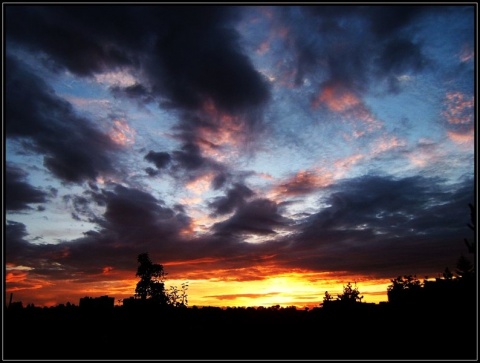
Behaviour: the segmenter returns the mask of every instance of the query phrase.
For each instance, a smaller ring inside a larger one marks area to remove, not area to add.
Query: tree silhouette
[[[387,287],[387,291],[413,290],[421,287],[421,283],[416,276],[417,275],[404,275],[403,277],[399,276],[395,279],[391,280],[392,284]]]
[[[181,289],[178,289],[177,286],[171,286],[167,294],[168,298],[168,304],[175,307],[186,307],[188,304],[188,295],[187,297],[188,282],[185,282],[181,284]]]
[[[350,282],[349,281],[345,287],[344,285],[343,293],[338,296],[338,299],[343,302],[350,303],[361,302],[364,296],[360,296],[360,293],[355,282],[355,287],[352,286]]]
[[[449,269],[450,268],[446,267],[442,275],[445,280],[451,280],[453,279],[453,275]]]
[[[462,254],[458,260],[457,262],[455,271],[459,278],[467,278],[473,275],[474,271],[474,268],[471,262],[466,258]]]
[[[325,294],[323,300],[324,303],[327,303],[332,301],[332,297],[330,293],[327,292],[329,291],[325,291]]]
[[[166,273],[165,273],[162,264],[153,264],[147,252],[138,255],[137,260],[139,264],[136,275],[140,280],[137,284],[135,291],[135,297],[144,300],[151,299],[161,304],[166,304],[168,301],[168,297],[165,291],[164,281]]]
[[[411,301],[418,299],[419,295],[418,295],[422,287],[422,284],[418,278],[414,275],[404,275],[391,280],[392,284],[387,287],[387,293],[389,301],[395,303]]]

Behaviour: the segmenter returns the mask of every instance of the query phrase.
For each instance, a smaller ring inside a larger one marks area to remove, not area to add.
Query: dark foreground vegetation
[[[403,305],[388,303],[378,305],[361,303],[303,310],[276,307],[262,308],[230,308],[224,309],[208,307],[201,308],[147,307],[117,307],[109,309],[86,309],[76,306],[64,306],[52,308],[39,308],[31,307],[6,310],[4,318],[4,359],[135,359],[168,359],[316,359],[446,359],[453,360],[477,358],[477,310],[474,298],[470,303],[461,300],[440,302],[433,306],[427,304]]]

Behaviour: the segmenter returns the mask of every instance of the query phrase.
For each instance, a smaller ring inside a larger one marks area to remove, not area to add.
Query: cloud
[[[169,153],[165,152],[159,152],[149,151],[147,155],[145,155],[144,159],[152,163],[156,166],[157,169],[162,169],[166,167],[170,162],[171,161],[171,157]]]
[[[461,92],[447,92],[445,99],[445,109],[442,114],[450,125],[451,126],[457,125],[458,126],[466,124],[473,124],[474,111],[474,96],[470,97]]]
[[[113,121],[113,126],[109,133],[109,137],[117,144],[122,146],[133,145],[135,142],[135,135],[136,133],[134,129],[129,126],[126,120],[117,119]]]
[[[308,194],[330,185],[334,181],[334,177],[332,173],[325,170],[318,169],[320,170],[302,170],[298,172],[293,176],[284,182],[275,187],[273,191],[274,195],[292,196]]]
[[[115,168],[110,154],[118,149],[109,137],[94,127],[92,122],[76,115],[70,104],[56,95],[54,91],[40,78],[32,73],[17,59],[7,56],[6,63],[7,70],[5,87],[8,91],[6,95],[5,120],[6,137],[28,141],[27,148],[32,152],[44,154],[44,166],[57,177],[66,182],[80,182],[84,180],[93,180],[102,173],[114,173]]]
[[[245,204],[246,200],[254,195],[253,191],[244,185],[237,183],[235,183],[233,187],[227,191],[227,195],[223,197],[218,197],[212,202],[208,205],[215,211],[211,214],[214,216],[222,215],[230,213],[237,209],[241,207]]]
[[[96,224],[96,229],[84,232],[84,237],[55,244],[35,244],[24,240],[28,233],[24,224],[16,222],[9,222],[7,228],[7,250],[10,263],[27,266],[34,269],[32,273],[47,275],[54,279],[66,279],[71,280],[84,279],[90,274],[101,273],[106,265],[119,270],[131,269],[132,260],[141,252],[150,251],[153,256],[161,254],[169,259],[176,255],[174,251],[183,247],[175,245],[181,240],[180,232],[190,224],[190,219],[181,209],[164,207],[164,202],[141,190],[113,184],[102,190],[85,192],[82,196],[66,197],[67,201],[71,200],[73,211],[81,217],[87,217],[89,222]],[[93,212],[99,204],[103,213]]]
[[[288,219],[279,214],[278,205],[274,202],[267,199],[256,199],[238,208],[234,215],[225,221],[217,223],[212,227],[218,235],[252,234],[263,235],[275,234],[275,228],[283,228],[287,227],[289,223]]]
[[[397,273],[404,274],[414,267],[418,273],[435,270],[441,272],[444,267],[455,263],[456,255],[462,253],[464,247],[458,237],[463,232],[468,233],[465,223],[468,218],[468,204],[473,201],[474,184],[470,178],[456,185],[450,186],[435,178],[414,177],[399,179],[388,177],[367,176],[346,180],[332,186],[330,195],[323,202],[326,207],[304,220],[299,229],[289,252],[291,257],[302,258],[304,267],[338,271],[347,270],[352,273],[369,274],[384,277]],[[451,215],[466,217],[456,219]],[[301,251],[309,251],[309,256]]]
[[[88,6],[53,7],[9,7],[6,13],[8,20],[6,36],[13,49],[24,49],[42,58],[56,71],[67,70],[75,75],[110,84],[110,90],[115,97],[127,97],[141,104],[156,102],[162,108],[174,108],[180,112],[177,136],[184,144],[171,153],[177,169],[182,168],[195,179],[199,171],[213,166],[206,158],[213,157],[219,160],[226,154],[227,141],[235,140],[245,148],[251,145],[263,129],[262,109],[270,99],[269,84],[255,68],[243,49],[236,25],[241,18],[243,8],[218,6],[207,7],[145,6],[92,8]],[[70,161],[48,156],[45,163],[51,171],[65,180],[77,182],[86,179],[93,179],[101,172],[110,170],[112,166],[104,152],[93,153],[97,156],[87,163],[79,147],[75,153],[70,150],[63,150]],[[117,125],[110,132],[111,139],[120,146],[133,143],[133,131]],[[145,171],[153,177],[159,173],[151,168]],[[84,165],[84,170],[76,169],[77,164]],[[107,141],[105,149],[110,149]],[[96,144],[103,144],[97,139]],[[19,27],[20,18],[23,25]]]
[[[146,93],[162,98],[175,107],[193,109],[201,107],[206,97],[212,99],[219,108],[232,112],[242,111],[246,108],[258,106],[269,99],[269,90],[261,75],[254,69],[249,59],[243,52],[234,26],[242,8],[218,6],[207,7],[147,6],[124,7],[114,6],[93,9],[88,6],[62,6],[54,8],[36,6],[32,7],[8,7],[5,18],[9,19],[6,31],[9,42],[38,53],[42,53],[58,68],[64,68],[79,76],[97,76],[101,74],[113,74],[118,83],[113,90],[118,93],[123,89],[130,97],[145,97]],[[137,68],[137,74],[130,74],[132,78],[147,80],[145,84],[131,84],[131,78],[117,77],[123,69],[132,69]],[[122,87],[126,80],[128,85]]]
[[[397,7],[341,6],[324,6],[282,7],[277,11],[283,25],[288,31],[285,47],[292,52],[295,61],[291,62],[295,76],[295,86],[302,86],[305,79],[322,83],[336,82],[360,93],[367,92],[372,84],[378,85],[378,81],[386,80],[387,92],[399,92],[402,86],[397,77],[405,73],[416,73],[424,69],[430,63],[423,50],[422,44],[408,40],[408,36],[414,33],[413,24],[417,24],[431,14],[443,11],[434,7],[401,6]]]
[[[49,194],[31,185],[26,181],[27,175],[22,169],[7,163],[5,177],[5,207],[7,211],[16,211],[29,210],[33,208],[29,204],[47,203]]]
[[[116,271],[126,274],[135,270],[135,255],[149,250],[153,259],[167,263],[169,274],[189,279],[202,278],[248,281],[258,280],[277,272],[297,270],[335,273],[339,276],[366,276],[378,278],[391,278],[397,275],[412,274],[423,276],[453,265],[460,254],[465,252],[463,241],[458,236],[470,237],[466,224],[469,220],[468,204],[473,200],[474,180],[467,179],[455,185],[444,184],[440,179],[416,177],[398,179],[382,176],[366,176],[346,180],[330,187],[331,194],[327,194],[317,212],[294,224],[279,213],[279,205],[266,199],[255,199],[240,206],[231,217],[212,226],[216,234],[182,240],[181,230],[189,226],[190,219],[178,209],[165,207],[162,202],[145,192],[116,185],[109,191],[105,190],[92,195],[91,203],[102,200],[106,208],[102,217],[97,217],[98,230],[85,233],[85,237],[52,245],[35,245],[24,240],[28,234],[24,224],[9,221],[6,226],[6,250],[10,264],[28,266],[29,281],[49,277],[50,281],[81,282],[98,280],[106,281],[118,279],[117,275],[104,275],[104,270],[108,265],[111,274]],[[276,237],[261,243],[242,243],[243,239],[250,235]],[[287,237],[274,232],[285,228],[291,232]],[[456,219],[453,215],[466,217]]]

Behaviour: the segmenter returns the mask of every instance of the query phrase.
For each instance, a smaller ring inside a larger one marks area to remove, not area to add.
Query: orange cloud
[[[5,279],[6,283],[13,283],[22,282],[26,280],[28,274],[25,272],[8,272],[6,275]]]
[[[325,104],[331,111],[338,112],[344,112],[353,107],[360,104],[361,102],[355,94],[341,86],[337,85],[331,85],[325,87],[319,95],[313,100],[312,105],[313,108],[318,108],[321,104]]]
[[[102,274],[109,274],[113,269],[113,267],[109,266],[105,266],[102,270]]]

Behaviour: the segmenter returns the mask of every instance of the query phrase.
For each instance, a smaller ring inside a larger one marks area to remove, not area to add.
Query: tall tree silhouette
[[[472,277],[474,272],[474,268],[471,262],[466,258],[462,254],[458,260],[457,262],[455,271],[459,278],[465,278]]]
[[[135,297],[143,300],[148,299],[152,299],[161,304],[166,304],[168,301],[168,297],[165,291],[164,283],[166,274],[161,264],[154,264],[151,260],[148,253],[143,253],[138,255],[137,260],[139,264],[136,275],[140,280],[137,284],[135,291]]]

